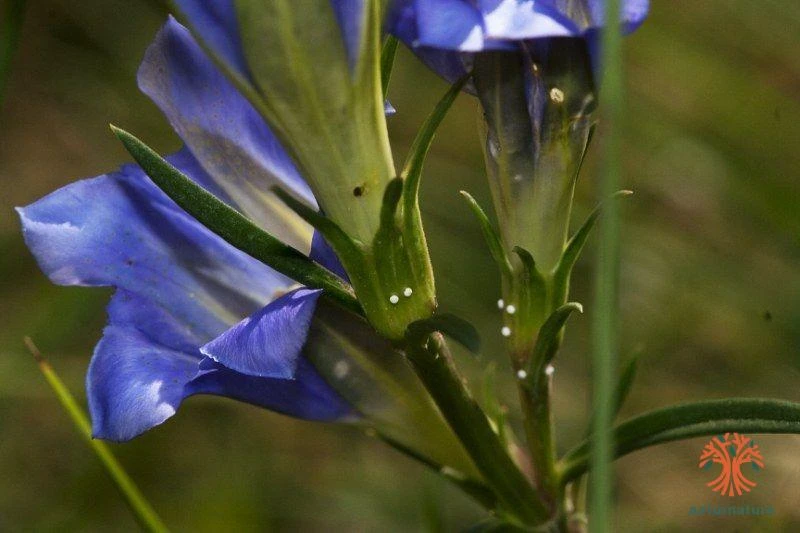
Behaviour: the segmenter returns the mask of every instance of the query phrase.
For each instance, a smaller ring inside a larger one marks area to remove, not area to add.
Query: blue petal
[[[622,3],[620,20],[625,33],[629,33],[635,30],[643,23],[647,16],[649,9],[649,0],[624,0]],[[589,0],[588,3],[592,18],[592,27],[599,28],[604,26],[605,16],[605,2],[601,0]]]
[[[200,348],[200,352],[230,369],[250,376],[292,379],[295,375],[302,348],[305,344],[318,298],[322,290],[297,289],[284,295],[257,311]]]
[[[96,348],[87,376],[87,392],[95,437],[115,441],[128,440],[160,424],[173,415],[186,397],[202,393],[230,397],[292,416],[311,420],[342,421],[356,416],[347,403],[330,388],[305,358],[298,359],[294,380],[271,379],[247,376],[226,368],[202,356],[197,347],[205,340],[163,308],[124,290],[117,290],[109,306],[109,324]]]
[[[242,75],[247,76],[248,71],[240,37],[236,12],[233,0],[175,0],[175,4],[185,17],[196,32],[221,58]]]
[[[331,4],[337,18],[342,34],[348,57],[350,68],[354,69],[359,59],[359,53],[363,36],[365,11],[364,10],[365,4],[364,0],[331,0]]]
[[[276,291],[282,291],[292,284],[290,280],[230,246],[180,209],[155,186],[136,165],[127,165],[119,172],[71,184],[18,211],[21,218],[25,240],[43,270],[53,282],[64,285],[113,286],[124,289],[168,310],[183,323],[210,339],[241,318],[250,314],[272,298]],[[200,177],[198,165],[187,165],[191,155],[183,153],[167,159],[201,183],[208,178]]]
[[[270,192],[271,187],[277,185],[288,190],[311,206],[316,206],[314,197],[287,154],[259,114],[207,57],[186,29],[170,18],[148,49],[139,71],[139,86],[162,110],[174,128],[209,175],[232,200],[237,208],[276,236],[302,250],[307,250],[312,230]]]
[[[312,240],[311,250],[309,256],[312,260],[318,263],[337,275],[344,280],[349,281],[349,279],[344,268],[335,252],[322,235],[322,234],[315,230]]]
[[[212,394],[231,398],[256,405],[297,418],[318,421],[334,421],[343,422],[355,419],[359,416],[348,403],[329,386],[305,358],[300,358],[293,380],[254,377],[235,372],[207,357],[200,363],[200,373],[186,386],[186,395],[199,394]]]
[[[581,29],[576,23],[571,21],[552,6],[538,0],[479,0],[478,4],[484,21],[487,36],[496,39],[513,40],[532,39],[544,37],[569,36],[580,35]]]
[[[464,51],[481,51],[484,46],[484,30],[481,15],[473,6],[463,0],[428,0],[416,3],[416,19],[418,35],[416,45]]]
[[[86,379],[87,393],[94,437],[115,441],[128,440],[163,422],[175,413],[185,396],[184,388],[197,374],[200,357],[196,349],[197,335],[183,325],[164,309],[124,290],[119,290],[114,295],[108,309],[109,323],[95,349]]]

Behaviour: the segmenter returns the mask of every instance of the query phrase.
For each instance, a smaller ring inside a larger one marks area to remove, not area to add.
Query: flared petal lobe
[[[316,203],[308,186],[300,176],[292,161],[261,116],[211,61],[186,29],[170,17],[146,52],[138,73],[139,86],[162,110],[172,126],[208,175],[232,202],[233,206],[268,231],[301,250],[308,250],[312,229],[304,223],[270,191],[273,186],[281,187],[315,208]]]
[[[293,379],[300,359],[302,349],[306,341],[318,298],[322,290],[297,289],[278,298],[235,325],[208,343],[201,347],[201,353],[232,370],[251,376]]]
[[[331,420],[351,416],[353,412],[304,359],[295,359],[294,380],[283,380],[245,376],[208,360],[203,367],[200,347],[246,316],[257,311],[293,282],[225,243],[182,211],[147,178],[138,166],[127,165],[120,172],[73,183],[20,210],[25,240],[43,270],[55,283],[67,285],[112,286],[118,288],[108,308],[109,323],[95,351],[86,380],[95,436],[116,441],[128,440],[171,417],[185,397],[196,393],[208,393],[232,397],[294,416],[319,420]],[[168,157],[171,163],[200,183],[214,185],[188,151]]]
[[[174,4],[182,15],[191,26],[201,33],[208,46],[239,74],[246,77],[248,72],[241,41],[234,0],[175,0]]]
[[[413,49],[428,64],[444,77],[451,80],[460,77],[465,70],[453,68],[457,64],[453,58],[444,59],[433,54],[431,49],[454,52],[477,52],[491,50],[514,50],[518,41],[558,37],[582,37],[595,32],[604,25],[604,2],[600,0],[588,0],[584,2],[568,2],[564,0],[395,0],[390,7],[386,28]],[[620,18],[625,33],[633,32],[644,21],[649,8],[649,0],[623,0]],[[442,66],[436,69],[436,63]]]

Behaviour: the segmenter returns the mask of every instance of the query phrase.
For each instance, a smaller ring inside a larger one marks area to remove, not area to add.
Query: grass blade
[[[592,450],[592,474],[590,478],[590,521],[593,531],[601,533],[610,530],[613,480],[612,461],[614,444],[610,430],[613,420],[613,406],[616,357],[618,350],[617,298],[619,258],[619,210],[617,202],[609,202],[605,217],[600,226],[600,251],[598,264],[592,333],[594,345],[592,367],[593,404],[596,408]],[[601,64],[603,69],[601,102],[607,122],[611,127],[606,129],[601,187],[601,198],[609,197],[619,189],[620,173],[620,125],[623,100],[622,89],[622,69],[620,19],[620,0],[606,0],[605,5],[605,15],[606,27],[602,35],[602,51]]]
[[[43,356],[30,338],[26,337],[24,341],[37,363],[40,370],[78,431],[91,447],[124,498],[131,511],[144,530],[161,533],[169,531],[157,514],[118,461],[106,443],[92,438],[91,425],[86,414],[69,391],[63,382]]]

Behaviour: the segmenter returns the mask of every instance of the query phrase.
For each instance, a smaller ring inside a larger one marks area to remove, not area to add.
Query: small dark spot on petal
[[[358,186],[353,189],[353,195],[356,197],[360,197],[363,195],[364,191],[364,187],[362,186]]]

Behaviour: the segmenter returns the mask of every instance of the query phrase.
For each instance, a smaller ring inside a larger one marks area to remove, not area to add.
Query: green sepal
[[[557,309],[550,315],[540,328],[532,354],[528,362],[528,379],[531,384],[535,385],[540,378],[543,370],[552,360],[561,344],[563,333],[563,329],[569,316],[576,311],[582,314],[583,310],[582,304],[575,302],[568,302]]]
[[[395,58],[399,42],[397,38],[392,35],[388,35],[385,39],[382,48],[380,61],[382,92],[385,99],[387,94]]]
[[[346,253],[360,255],[361,253],[359,245],[350,238],[335,222],[316,211],[297,199],[285,190],[276,186],[270,189],[278,198],[300,217],[309,224],[320,232],[337,252],[337,254],[342,254]]]
[[[503,247],[499,236],[497,232],[484,211],[474,198],[467,192],[462,190],[460,193],[467,202],[469,206],[480,226],[485,240],[493,259],[504,276],[511,276],[513,269],[510,261]]]
[[[569,240],[566,245],[561,257],[554,271],[554,286],[556,290],[565,295],[569,284],[569,279],[573,269],[583,249],[594,226],[602,211],[604,202],[600,202],[590,214],[581,226]],[[629,196],[634,193],[629,190],[620,190],[611,196],[608,200],[613,200]]]
[[[648,412],[630,419],[616,426],[613,431],[615,459],[644,448],[667,442],[734,431],[738,432],[772,434],[800,434],[800,403],[774,399],[750,398],[731,398],[680,404]],[[560,479],[563,485],[583,475],[589,468],[591,440],[587,439],[565,455],[559,463]]]
[[[468,321],[450,313],[439,313],[428,318],[411,323],[408,327],[408,332],[409,338],[420,340],[428,337],[430,334],[438,331],[446,335],[466,348],[466,349],[475,354],[479,353],[481,344],[480,336],[476,328]]]
[[[172,200],[211,231],[233,246],[281,273],[311,288],[323,289],[326,295],[344,307],[361,314],[361,308],[355,297],[351,287],[334,274],[311,260],[307,256],[264,231],[247,218],[199,186],[140,140],[126,131],[111,125],[111,129],[131,155],[155,184]]]
[[[395,178],[389,182],[384,193],[383,201],[381,209],[379,232],[401,231],[397,223],[397,213],[399,204],[403,194],[403,190],[404,186],[403,179],[399,178]]]
[[[423,166],[427,155],[437,130],[458,95],[471,75],[467,74],[458,80],[441,98],[420,129],[409,151],[401,175],[405,180],[405,187],[406,207],[410,208],[416,205]]]
[[[544,277],[538,270],[534,259],[531,253],[525,249],[519,246],[514,246],[513,251],[519,258],[523,265],[524,272],[527,277],[528,284],[535,290],[531,292],[544,294],[545,290],[546,281]]]

